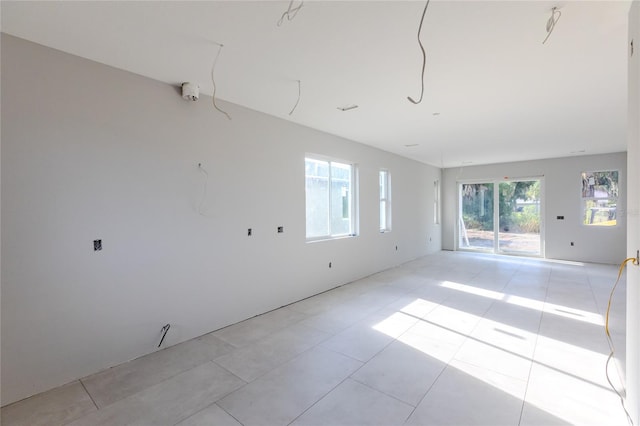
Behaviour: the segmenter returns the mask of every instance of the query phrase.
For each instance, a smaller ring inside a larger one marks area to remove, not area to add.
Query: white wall
[[[232,122],[212,109],[210,97],[193,103],[182,100],[176,87],[157,82],[2,34],[2,298],[2,405],[6,404],[156,350],[162,325],[172,323],[166,342],[169,346],[442,248],[439,227],[433,225],[433,181],[441,176],[439,169],[227,103],[220,103],[233,117]],[[308,151],[358,162],[360,186],[360,237],[305,244],[304,157]],[[393,186],[393,232],[378,233],[378,169],[383,167],[391,171]],[[197,213],[204,180],[196,165],[201,162],[210,174],[204,217]],[[93,252],[93,239],[103,240],[103,252]],[[278,226],[286,228],[284,234],[275,233]],[[246,237],[248,227],[253,228],[253,237]]]
[[[640,248],[640,175],[638,168],[640,161],[640,52],[640,5],[639,1],[633,1],[629,15],[629,41],[634,40],[635,48],[634,55],[629,59],[628,76],[629,93],[628,140],[628,178],[629,184],[628,199],[628,220],[627,257],[635,257],[636,253]],[[627,310],[626,361],[626,381],[627,389],[626,402],[634,424],[640,424],[640,279],[640,266],[627,266]]]
[[[606,263],[618,263],[625,258],[626,234],[626,153],[583,156],[447,169],[443,171],[443,249],[454,250],[457,227],[457,184],[458,180],[479,179],[498,179],[523,177],[544,176],[544,208],[545,258]],[[580,193],[581,187],[581,171],[620,170],[620,197],[618,201],[618,225],[614,227],[586,227],[582,225],[582,217]],[[556,216],[564,216],[564,220],[558,220]]]

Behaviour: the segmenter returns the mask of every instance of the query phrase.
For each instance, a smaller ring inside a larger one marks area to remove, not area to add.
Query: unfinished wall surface
[[[443,171],[443,249],[456,250],[458,199],[457,183],[462,181],[479,180],[498,180],[508,178],[542,177],[544,182],[543,189],[542,210],[545,245],[545,258],[617,264],[625,258],[626,242],[626,168],[626,153],[582,156],[447,169]],[[581,172],[602,170],[619,170],[619,195],[617,209],[617,227],[590,227],[582,225],[583,215],[581,208]],[[558,220],[557,216],[564,216],[564,220]]]
[[[628,77],[629,94],[628,123],[628,156],[627,160],[628,168],[628,228],[626,257],[635,257],[640,249],[640,173],[638,169],[640,164],[640,62],[637,44],[640,39],[640,2],[633,0],[629,14],[629,47],[633,41],[636,46],[632,56],[629,48]],[[635,425],[640,424],[640,266],[632,266],[627,266],[627,274],[626,361],[626,404],[632,420]]]
[[[439,169],[227,103],[219,102],[233,117],[231,121],[213,109],[209,96],[192,103],[182,99],[178,88],[2,34],[2,177],[2,348],[2,406],[12,402],[156,350],[162,325],[172,324],[166,342],[169,346],[440,249],[440,226],[433,221],[433,181],[440,178]],[[314,153],[356,162],[359,176],[359,237],[311,243],[305,241],[304,153]],[[379,231],[378,169],[391,171],[393,230],[382,235]],[[196,165],[201,162],[209,175],[207,193],[203,199],[204,175]],[[102,239],[102,251],[94,252],[93,240]]]

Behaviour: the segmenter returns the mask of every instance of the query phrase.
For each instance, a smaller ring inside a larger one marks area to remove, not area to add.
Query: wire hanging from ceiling
[[[418,30],[417,36],[419,45],[422,52],[423,61],[422,65],[421,78],[421,90],[420,97],[417,101],[408,95],[407,99],[412,103],[417,105],[422,102],[423,97],[424,93],[424,79],[426,64],[426,53],[423,45],[420,38],[421,31],[423,26],[424,20],[428,6],[429,6],[430,0],[427,0],[423,11]]]
[[[284,12],[279,20],[277,24],[278,27],[281,26],[284,21],[285,17],[288,21],[292,21],[295,17],[304,4],[304,1],[301,1],[299,5],[295,7],[293,7],[294,0],[290,0],[290,2],[287,11]]]
[[[297,107],[299,103],[301,96],[301,81],[299,80],[297,80],[298,86],[298,95],[297,100],[295,104],[289,113],[290,117],[291,116]]]
[[[215,75],[214,77],[215,72],[215,68],[222,49],[225,46],[222,44],[218,44],[219,48],[212,65],[211,74],[211,78],[213,86],[213,90],[212,101],[214,108],[225,115],[231,121],[231,116],[226,112],[217,106],[216,101],[216,90]]]
[[[546,28],[547,34],[543,42],[544,45],[551,35],[555,27],[561,16],[561,12],[557,7],[553,7],[551,10],[551,15],[546,24]]]

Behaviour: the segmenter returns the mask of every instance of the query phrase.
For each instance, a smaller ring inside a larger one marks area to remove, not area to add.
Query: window
[[[599,171],[595,172],[582,172],[582,198],[583,224],[587,226],[615,226],[617,223],[617,202],[619,194],[618,179],[618,171]]]
[[[323,239],[345,236],[355,235],[355,219],[354,210],[355,204],[354,187],[355,165],[316,158],[305,158],[306,223],[306,236],[308,240]]]
[[[435,179],[434,184],[434,212],[433,210],[434,224],[436,225],[440,224],[440,181]]]
[[[379,226],[380,232],[387,232],[391,230],[391,205],[390,186],[391,184],[389,171],[385,170],[380,170],[379,175],[380,197],[380,221]]]

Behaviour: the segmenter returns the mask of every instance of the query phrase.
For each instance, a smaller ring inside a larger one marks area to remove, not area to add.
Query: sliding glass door
[[[541,255],[541,239],[540,226],[541,222],[540,197],[540,180],[526,180],[524,181],[508,181],[499,183],[499,219],[498,242],[498,252],[531,255]]]
[[[530,255],[542,255],[541,219],[541,179],[524,179],[522,180],[506,180],[487,182],[459,183],[458,249],[474,250],[498,253]]]
[[[478,250],[489,250],[493,251],[495,238],[494,223],[494,183],[470,183],[460,185],[460,206],[459,225],[460,229],[459,236],[459,247],[464,248]]]

